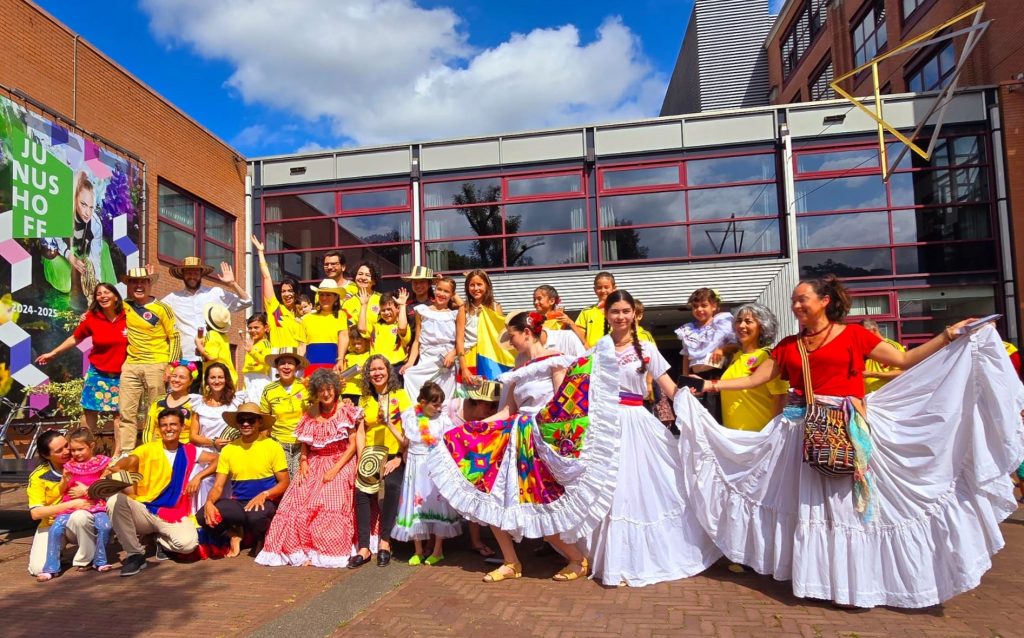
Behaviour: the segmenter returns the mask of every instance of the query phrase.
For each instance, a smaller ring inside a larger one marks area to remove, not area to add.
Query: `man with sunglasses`
[[[231,551],[228,556],[238,555],[244,533],[249,532],[254,540],[250,555],[256,556],[262,548],[265,536],[280,500],[289,484],[286,458],[281,445],[271,438],[260,438],[261,431],[270,429],[276,418],[263,412],[258,404],[248,402],[240,405],[236,412],[224,412],[223,417],[228,425],[238,430],[241,436],[222,448],[217,464],[215,484],[210,492],[203,511],[197,513],[197,522],[216,534],[228,536],[231,542]],[[221,498],[230,479],[232,496]]]
[[[142,479],[134,485],[134,494],[120,493],[106,502],[113,529],[126,553],[120,576],[133,576],[146,567],[145,550],[139,536],[154,535],[157,545],[156,560],[167,560],[166,551],[185,554],[192,552],[198,544],[197,530],[190,517],[192,494],[204,478],[213,474],[216,468],[218,455],[214,452],[201,450],[191,443],[181,444],[179,439],[184,423],[183,413],[177,408],[166,408],[158,414],[157,425],[160,438],[135,448],[125,457],[105,470],[104,475],[123,470],[141,473]],[[195,477],[191,475],[197,463],[205,467]]]

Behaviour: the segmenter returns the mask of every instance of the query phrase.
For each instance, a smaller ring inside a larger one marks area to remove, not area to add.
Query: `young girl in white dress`
[[[443,540],[457,536],[461,533],[460,517],[440,495],[429,476],[429,452],[437,444],[443,433],[445,423],[450,422],[442,416],[442,407],[445,401],[444,391],[437,384],[429,381],[421,387],[415,412],[404,415],[403,429],[409,444],[406,453],[406,467],[397,517],[391,536],[394,540],[414,542],[415,552],[408,564],[415,566],[423,564],[434,565],[443,560]],[[427,556],[423,545],[432,535],[434,539],[432,552]]]
[[[441,387],[447,397],[452,397],[455,389],[455,374],[453,368],[456,354],[455,347],[456,313],[449,307],[455,292],[455,281],[449,277],[436,280],[433,300],[429,305],[422,304],[415,307],[416,319],[416,333],[407,363],[403,365],[400,371],[404,378],[404,387],[410,397],[418,397],[421,386],[428,381],[433,381]]]

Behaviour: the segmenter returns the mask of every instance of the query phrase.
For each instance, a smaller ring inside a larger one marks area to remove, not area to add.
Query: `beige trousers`
[[[157,542],[167,550],[176,553],[191,553],[198,544],[197,528],[192,520],[187,518],[177,523],[169,523],[149,512],[144,504],[123,494],[119,494],[107,501],[107,507],[113,529],[121,545],[128,555],[143,554],[145,550],[140,537],[155,534]]]
[[[65,531],[64,542],[76,544],[77,548],[73,561],[74,567],[83,567],[88,566],[92,563],[96,547],[96,532],[92,513],[79,509],[71,514]],[[39,525],[34,536],[30,552],[28,570],[31,575],[35,576],[40,573],[45,563],[48,544],[49,526]]]
[[[165,363],[126,364],[122,368],[119,391],[119,410],[121,418],[119,437],[120,437],[122,451],[128,452],[135,448],[139,430],[143,427],[150,406],[165,395],[165,374],[167,367]]]

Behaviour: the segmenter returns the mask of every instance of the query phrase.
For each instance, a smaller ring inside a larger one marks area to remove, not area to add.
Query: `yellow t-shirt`
[[[358,288],[355,293],[343,300],[342,305],[342,309],[347,316],[348,322],[352,325],[358,325],[358,322],[361,310],[361,304],[358,294]],[[367,311],[367,325],[371,327],[378,322],[378,318],[380,309],[380,294],[375,292],[371,294]],[[345,291],[349,291],[348,284]],[[350,282],[350,286],[356,286]]]
[[[371,341],[370,354],[380,354],[386,357],[391,364],[395,365],[405,361],[407,356],[405,347],[409,340],[410,331],[408,325],[404,332],[399,331],[397,323],[386,324],[377,321],[369,325],[370,331],[366,335]]]
[[[892,379],[872,378],[864,377],[866,393],[877,391],[886,385]],[[865,361],[865,371],[870,372],[886,372],[896,369],[870,359]],[[890,339],[883,340],[901,352],[905,352],[906,348],[899,343]]]
[[[220,363],[226,366],[230,374],[233,384],[237,385],[237,373],[233,361],[230,345],[223,334],[217,331],[209,330],[204,338],[204,347],[206,351],[206,363]]]
[[[141,306],[129,301],[124,301],[128,342],[126,363],[131,364],[164,363],[175,362],[181,358],[180,339],[173,310],[165,303],[156,299]]]
[[[654,344],[656,343],[654,339],[652,334],[646,329],[641,326],[637,326],[637,335],[640,341],[646,341],[650,343]]]
[[[248,501],[263,491],[271,489],[277,484],[276,473],[287,471],[287,461],[282,447],[276,440],[265,438],[260,438],[247,445],[238,438],[223,448],[217,462],[217,474],[226,474],[230,478],[233,500]]]
[[[387,447],[389,455],[397,454],[400,447],[399,443],[385,423],[379,420],[380,404],[377,398],[371,395],[363,395],[358,405],[364,410],[366,433],[366,446],[382,445]],[[412,402],[405,390],[400,388],[388,394],[387,418],[402,432],[402,421],[401,414],[412,407]]]
[[[263,374],[269,376],[271,372],[270,367],[266,362],[266,358],[271,352],[271,343],[269,339],[263,339],[253,344],[250,350],[245,354],[242,371],[243,374],[252,373]]]
[[[371,354],[370,350],[361,354],[349,352],[346,357],[346,366],[358,365],[360,370],[357,374],[347,380],[342,390],[342,394],[362,396],[362,369]]]
[[[163,444],[159,439],[139,446],[132,450],[130,454],[138,459],[138,471],[143,477],[135,486],[133,499],[145,503],[151,502],[157,498],[171,482],[173,471],[172,463],[167,457]],[[197,449],[197,455],[201,453]]]
[[[586,336],[586,344],[588,348],[594,347],[601,338],[606,335],[605,328],[606,323],[604,310],[595,305],[585,309],[580,312],[575,322],[576,325],[584,329]]]
[[[293,312],[282,305],[275,297],[265,298],[265,308],[268,319],[269,339],[272,348],[295,347],[306,341],[305,335],[300,322],[295,316]]]
[[[29,510],[37,507],[50,506],[60,503],[62,496],[59,486],[62,479],[62,474],[52,467],[49,463],[44,461],[31,472],[26,490]],[[52,516],[38,522],[40,528],[46,528],[52,525],[54,517]]]
[[[271,437],[280,442],[292,444],[296,442],[295,428],[301,419],[307,394],[305,386],[299,381],[295,380],[286,388],[278,380],[267,385],[262,394],[260,403],[262,412],[272,414],[276,419],[271,431]]]
[[[776,395],[785,395],[788,391],[789,384],[780,378],[776,378],[765,385],[752,389],[740,391],[721,391],[721,400],[724,425],[732,429],[759,431],[772,419],[775,413],[774,404]],[[732,362],[722,375],[722,380],[743,378],[751,375],[755,369],[770,357],[770,351],[764,347],[752,353],[738,352],[733,358]]]
[[[148,443],[152,441],[161,441],[160,437],[157,431],[159,413],[168,407],[167,400],[167,396],[155,402],[150,406],[147,414],[146,425],[143,431],[142,437],[143,443]],[[179,436],[180,443],[188,443],[190,439],[190,424],[194,413],[190,395],[190,398],[182,404],[176,407],[184,414],[183,428]]]
[[[315,312],[304,316],[301,321],[305,334],[307,344],[322,344],[327,343],[337,345],[339,332],[348,329],[348,322],[346,314],[342,310],[336,318],[333,314],[323,315]]]

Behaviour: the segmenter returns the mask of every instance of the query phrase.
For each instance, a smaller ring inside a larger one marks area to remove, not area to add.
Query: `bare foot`
[[[54,575],[49,573],[41,573],[36,576],[37,582],[46,582],[53,579]]]
[[[230,549],[226,556],[227,558],[235,557],[239,555],[241,551],[242,536],[230,536]]]

